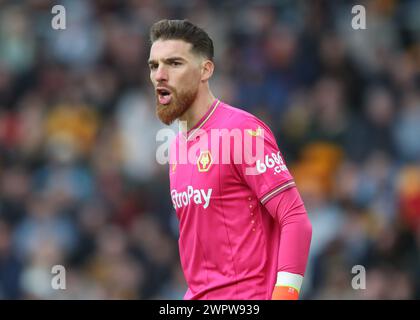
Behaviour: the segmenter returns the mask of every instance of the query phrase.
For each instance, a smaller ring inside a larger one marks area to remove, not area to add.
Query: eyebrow
[[[165,61],[163,62],[170,63],[176,61],[182,60],[180,61],[186,61],[183,57],[177,56],[173,56],[175,57],[170,57],[162,60]],[[148,64],[157,63],[157,61],[153,59],[149,59],[148,62]]]

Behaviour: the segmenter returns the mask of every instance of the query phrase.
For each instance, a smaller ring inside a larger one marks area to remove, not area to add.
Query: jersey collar
[[[220,103],[220,99],[216,99],[212,104],[208,111],[205,114],[197,123],[194,127],[187,131],[186,135],[186,139],[187,141],[191,141],[192,137],[200,130],[211,117]]]

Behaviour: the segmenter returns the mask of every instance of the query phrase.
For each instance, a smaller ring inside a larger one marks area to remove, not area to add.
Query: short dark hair
[[[154,23],[150,30],[150,41],[152,43],[160,39],[165,40],[182,40],[188,43],[192,44],[192,51],[213,61],[214,53],[213,41],[204,30],[193,24],[187,20],[171,20],[165,19]]]

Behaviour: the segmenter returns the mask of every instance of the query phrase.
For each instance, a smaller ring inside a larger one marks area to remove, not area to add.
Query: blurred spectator
[[[29,200],[26,216],[16,228],[14,235],[15,244],[17,252],[22,259],[26,259],[36,252],[39,247],[45,242],[54,242],[60,251],[69,254],[74,250],[78,236],[76,227],[69,217],[65,217],[58,206],[60,204],[59,199],[47,194],[40,194],[34,193]]]
[[[36,55],[36,40],[33,36],[30,23],[31,21],[29,12],[24,9],[26,8],[18,5],[13,5],[2,9],[0,19],[0,63],[13,73],[22,73],[28,70],[34,63]]]
[[[22,297],[22,288],[20,282],[21,277],[24,265],[22,261],[17,256],[13,250],[11,232],[11,228],[6,221],[0,220],[0,299],[18,299]]]
[[[396,119],[393,132],[397,150],[401,159],[404,161],[420,161],[420,143],[418,143],[418,138],[420,134],[420,92],[409,92],[404,95],[401,107],[402,109]]]
[[[368,88],[366,98],[364,104],[364,112],[354,117],[346,139],[346,146],[349,156],[356,161],[365,160],[373,150],[378,151],[383,151],[388,154],[395,154],[395,148],[392,137],[392,122],[394,118],[394,114],[395,104],[390,92],[387,89],[379,87]]]

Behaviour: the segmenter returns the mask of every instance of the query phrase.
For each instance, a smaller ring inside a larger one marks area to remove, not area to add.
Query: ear
[[[202,62],[201,75],[201,81],[204,82],[208,81],[212,75],[214,70],[214,63],[210,60],[205,60]]]

